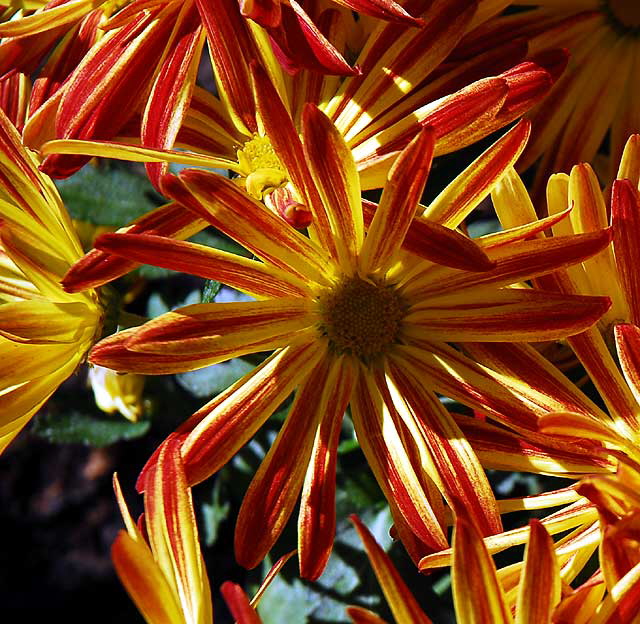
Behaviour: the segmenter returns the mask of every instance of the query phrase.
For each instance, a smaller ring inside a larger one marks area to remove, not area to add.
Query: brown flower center
[[[331,348],[338,354],[348,354],[356,356],[366,363],[384,354],[392,344],[398,342],[402,320],[408,307],[398,293],[390,286],[374,278],[365,279],[355,276],[343,280],[334,288],[323,293],[319,300],[322,321],[320,327],[322,334],[328,338]]]
[[[620,32],[627,34],[640,35],[640,2],[637,0],[604,0],[603,5],[603,9],[608,16],[614,27]]]

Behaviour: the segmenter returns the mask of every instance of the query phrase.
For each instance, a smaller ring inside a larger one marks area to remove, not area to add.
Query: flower
[[[60,284],[61,277],[83,253],[70,220],[51,180],[38,171],[38,162],[31,153],[22,146],[19,135],[2,111],[0,111],[0,272],[0,358],[2,369],[0,376],[0,401],[3,405],[0,420],[0,450],[4,449],[62,382],[75,371],[101,333],[103,309],[95,290],[72,294],[65,292]]]
[[[256,566],[279,536],[302,490],[299,520],[299,555],[302,576],[315,579],[323,570],[332,546],[335,523],[334,480],[340,424],[349,404],[358,440],[392,508],[401,534],[413,534],[432,550],[446,545],[440,496],[460,498],[472,510],[484,535],[500,531],[495,502],[482,468],[454,421],[433,392],[437,390],[478,407],[510,403],[502,388],[446,343],[471,340],[512,341],[540,340],[575,333],[594,323],[609,306],[605,298],[576,297],[509,286],[586,258],[609,241],[607,231],[540,244],[521,240],[537,228],[512,229],[477,244],[454,230],[519,154],[528,133],[527,124],[520,124],[478,159],[417,218],[416,213],[435,147],[432,133],[426,129],[405,148],[391,170],[379,206],[362,201],[355,162],[339,131],[319,109],[309,104],[303,115],[303,144],[294,132],[280,154],[314,216],[309,238],[292,229],[225,177],[191,169],[163,182],[173,198],[250,250],[260,260],[251,260],[198,245],[146,234],[106,234],[97,241],[98,248],[142,262],[149,262],[218,280],[255,296],[256,301],[188,306],[103,340],[91,353],[91,362],[117,370],[154,374],[191,370],[250,353],[276,349],[267,360],[196,413],[178,430],[188,483],[200,482],[221,468],[295,389],[296,397],[285,424],[246,494],[236,527],[236,557],[246,567]]]
[[[111,370],[97,366],[89,368],[88,380],[93,390],[96,404],[101,410],[107,413],[118,412],[131,421],[136,422],[143,412],[143,406],[141,398],[145,381],[145,376],[132,374],[120,375]]]
[[[546,188],[550,213],[559,214],[571,205],[570,215],[552,227],[554,237],[597,230],[612,221],[613,245],[579,264],[537,281],[565,293],[608,295],[613,305],[593,327],[566,339],[596,386],[598,406],[531,347],[523,345],[468,345],[466,350],[482,364],[493,369],[525,401],[536,401],[540,407],[536,431],[524,431],[507,415],[501,423],[518,431],[517,436],[490,424],[460,423],[471,443],[488,466],[537,472],[580,479],[569,487],[518,500],[500,502],[503,510],[560,508],[541,520],[552,535],[569,532],[554,544],[564,581],[571,583],[599,547],[600,572],[571,594],[562,608],[573,615],[582,603],[587,615],[599,608],[600,621],[626,621],[621,614],[635,612],[640,584],[640,558],[634,545],[639,508],[636,492],[640,477],[640,450],[637,433],[640,416],[640,337],[637,277],[637,241],[640,234],[640,195],[638,191],[640,164],[640,136],[634,135],[627,141],[616,179],[612,185],[609,217],[603,192],[590,165],[575,165],[569,174],[552,175]],[[494,203],[499,214],[511,225],[535,218],[535,212],[518,176],[512,171],[494,190]],[[492,553],[523,543],[527,534],[516,528],[485,543]],[[426,568],[444,564],[450,553],[426,556],[421,565]],[[568,614],[565,621],[575,621]]]
[[[179,442],[174,436],[164,442],[159,450],[158,461],[152,470],[147,472],[144,499],[144,513],[138,526],[134,523],[123,496],[116,474],[113,479],[114,489],[126,529],[119,532],[112,546],[111,554],[118,576],[148,624],[206,624],[214,622],[209,581],[200,547],[191,491],[186,481]],[[296,551],[282,557],[275,563],[251,602],[239,586],[228,581],[222,584],[221,593],[238,624],[261,624],[255,609],[263,593],[282,567]]]
[[[454,504],[456,509],[455,528],[453,538],[452,584],[456,621],[460,624],[474,624],[526,622],[535,623],[576,620],[557,620],[551,618],[556,615],[561,596],[561,579],[552,540],[543,525],[537,520],[531,520],[528,530],[529,537],[525,553],[522,575],[518,574],[515,618],[495,566],[471,515],[463,506]],[[363,543],[369,559],[395,619],[398,624],[430,624],[431,620],[426,616],[402,580],[388,555],[382,550],[368,530],[357,517],[352,516],[352,520]],[[366,609],[359,607],[348,607],[347,612],[354,624],[385,624],[382,620]]]
[[[311,214],[304,198],[303,180],[296,178],[296,161],[303,157],[298,136],[302,126],[302,104],[321,95],[324,106],[332,106],[332,115],[353,153],[362,188],[380,188],[385,184],[387,171],[398,154],[425,125],[433,125],[436,139],[435,154],[444,153],[458,149],[517,117],[550,87],[550,74],[536,63],[523,63],[500,76],[479,81],[453,94],[442,97],[443,84],[439,79],[431,90],[427,85],[409,98],[403,97],[414,88],[410,79],[417,81],[453,43],[456,35],[434,29],[430,44],[409,68],[396,67],[405,74],[400,93],[395,83],[385,79],[384,66],[394,67],[405,56],[385,53],[394,31],[381,30],[364,58],[381,77],[373,83],[348,78],[339,88],[336,82],[326,82],[326,88],[310,90],[300,98],[294,88],[300,85],[319,85],[307,76],[292,84],[291,98],[282,99],[266,70],[254,64],[251,71],[253,94],[233,83],[236,100],[228,96],[235,119],[242,117],[246,126],[244,131],[234,130],[233,118],[223,118],[224,109],[215,99],[200,92],[192,101],[193,117],[187,116],[184,129],[189,137],[189,147],[195,147],[202,153],[152,149],[120,144],[65,140],[49,142],[41,148],[47,159],[56,154],[88,154],[146,161],[152,181],[161,189],[168,160],[189,165],[229,168],[240,175],[235,179],[257,199],[261,199],[293,226],[302,227],[308,224]],[[64,287],[72,291],[103,284],[136,267],[136,262],[93,249],[64,278]],[[177,238],[187,238],[206,226],[206,222],[170,205],[140,219],[123,231],[142,233],[147,231]],[[440,7],[432,22],[445,23],[451,9]],[[415,39],[404,36],[402,40],[406,54],[416,45]],[[378,94],[369,107],[364,108],[357,102],[370,97],[371,89]],[[457,33],[462,26],[448,26]],[[434,102],[429,101],[433,94],[440,98]]]
[[[550,48],[566,47],[571,55],[567,69],[544,101],[529,114],[533,125],[533,137],[518,166],[522,170],[541,158],[533,191],[534,196],[543,195],[547,179],[554,172],[568,172],[573,165],[582,162],[592,162],[605,137],[610,132],[610,153],[607,166],[603,168],[604,177],[608,182],[612,177],[629,134],[640,131],[640,118],[637,112],[637,57],[640,52],[640,5],[626,0],[577,0],[573,2],[560,2],[556,0],[515,1],[512,5],[525,5],[531,9],[495,18],[482,25],[463,42],[457,51],[457,58],[473,57],[483,50],[503,45],[517,37],[525,38],[533,55]]]

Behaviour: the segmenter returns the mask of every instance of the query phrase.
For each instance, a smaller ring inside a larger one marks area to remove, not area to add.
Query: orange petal
[[[262,561],[281,533],[298,499],[311,456],[318,423],[323,414],[317,407],[321,406],[329,372],[328,363],[322,360],[297,391],[295,401],[281,430],[255,475],[245,495],[238,514],[234,539],[236,559],[244,567],[252,569]],[[316,408],[310,413],[310,405]]]
[[[414,306],[404,320],[408,335],[418,332],[432,340],[459,342],[468,341],[510,341],[519,342],[553,340],[576,334],[593,325],[610,308],[610,300],[605,297],[591,297],[569,296],[557,293],[525,289],[503,289],[477,293],[470,298],[465,294],[438,297]]]
[[[640,329],[636,325],[628,324],[617,324],[614,329],[618,357],[626,380],[637,401],[640,403]]]
[[[62,281],[63,288],[70,292],[76,292],[101,285],[118,277],[137,267],[138,263],[127,258],[116,256],[97,250],[92,250],[69,269]],[[179,204],[172,202],[153,211],[140,218],[125,228],[121,228],[118,232],[137,233],[150,233],[178,238],[187,238],[201,230],[207,225],[205,221],[199,218]]]
[[[497,577],[495,565],[470,514],[463,504],[454,504],[456,519],[453,539],[452,586],[455,609],[458,620],[464,624],[485,624],[489,622],[493,624],[511,624],[513,620],[503,589]]]
[[[347,146],[342,136],[325,114],[312,104],[307,104],[303,112],[303,130],[304,150],[312,175],[327,211],[338,253],[338,259],[344,272],[351,272],[356,264],[356,257],[361,248],[364,236],[359,179],[351,151]]]
[[[640,324],[640,303],[637,294],[640,290],[640,279],[637,268],[640,264],[640,254],[637,243],[640,233],[640,197],[637,191],[628,180],[617,180],[613,182],[611,205],[616,263],[623,290],[631,311],[631,321],[635,324]]]
[[[434,150],[434,136],[431,129],[425,129],[402,151],[389,172],[380,203],[369,227],[360,258],[360,268],[364,274],[371,274],[386,268],[402,245],[413,218],[429,174]]]
[[[217,471],[249,440],[265,421],[307,376],[321,358],[325,357],[324,347],[314,342],[303,342],[278,351],[260,367],[253,371],[230,387],[222,396],[216,398],[192,417],[198,423],[188,435],[182,448],[186,469],[190,483],[198,483]]]
[[[233,617],[238,624],[262,624],[262,621],[255,610],[251,605],[246,595],[241,587],[237,584],[227,581],[221,585],[220,591]]]
[[[398,429],[385,404],[373,379],[363,374],[355,390],[351,406],[354,425],[359,443],[386,497],[394,501],[406,522],[416,535],[433,550],[439,550],[447,546],[446,538],[422,484],[422,471],[418,472],[416,457],[411,457],[402,438],[403,432]]]
[[[312,580],[316,579],[322,574],[330,555],[335,537],[335,502],[337,450],[343,417],[349,403],[358,370],[349,358],[343,357],[333,365],[322,395],[322,400],[318,407],[320,414],[319,424],[317,428],[309,465],[306,474],[303,488],[298,521],[298,547],[301,577]]]
[[[426,616],[400,576],[389,557],[379,545],[369,531],[356,515],[351,515],[350,518],[356,529],[365,548],[368,557],[396,622],[400,623],[425,624],[430,624],[431,620]],[[354,622],[372,622],[372,620],[355,619]]]
[[[305,283],[286,272],[239,255],[196,244],[153,235],[152,234],[103,234],[95,241],[96,249],[112,254],[116,254],[131,261],[151,264],[205,278],[216,280],[257,297],[272,297],[309,296],[310,293]]]
[[[550,623],[553,612],[561,597],[561,583],[558,564],[555,553],[553,541],[544,527],[538,519],[532,519],[529,523],[530,532],[529,539],[525,550],[524,571],[520,584],[516,606],[516,624],[527,624],[533,622],[542,624]]]

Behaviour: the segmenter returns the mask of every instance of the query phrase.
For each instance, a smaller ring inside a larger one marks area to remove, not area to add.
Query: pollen
[[[240,164],[245,167],[250,172],[254,172],[260,169],[272,169],[284,172],[284,168],[281,163],[271,144],[270,140],[266,137],[255,135],[243,145],[242,149],[238,150],[238,159]]]
[[[329,341],[331,349],[339,355],[346,354],[352,355],[367,363],[383,355],[393,344],[398,342],[403,318],[407,308],[403,300],[394,288],[374,278],[365,279],[355,276],[343,280],[320,296],[319,301],[321,317],[320,331]]]
[[[246,142],[241,149],[237,150],[238,163],[245,179],[244,181],[247,192],[254,197],[259,199],[288,183],[288,176],[269,139],[259,135],[255,135]]]
[[[640,3],[636,0],[604,0],[602,5],[610,20],[615,29],[624,34],[629,34],[636,35],[640,34]]]

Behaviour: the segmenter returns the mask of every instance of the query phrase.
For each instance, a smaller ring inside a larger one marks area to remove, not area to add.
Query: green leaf
[[[121,440],[128,440],[137,438],[145,434],[149,429],[150,425],[149,421],[130,422],[121,417],[107,418],[99,418],[74,410],[65,414],[53,413],[42,413],[36,416],[32,429],[33,433],[51,442],[62,444],[77,443],[95,447],[107,446]]]
[[[214,396],[224,390],[254,368],[253,365],[241,359],[235,359],[227,362],[217,364],[198,370],[176,375],[176,379],[180,385],[194,396],[201,398]]]
[[[214,302],[216,297],[220,291],[222,285],[220,282],[213,280],[207,280],[204,285],[201,299],[202,303],[210,303]]]
[[[95,225],[121,227],[157,207],[160,202],[154,201],[155,191],[146,177],[126,170],[87,165],[69,179],[55,181],[61,196],[72,218],[89,222]]]
[[[205,544],[209,547],[213,545],[217,539],[220,524],[228,517],[230,509],[230,501],[221,502],[221,491],[224,478],[217,478],[212,489],[211,503],[204,503],[202,506],[204,537]]]

